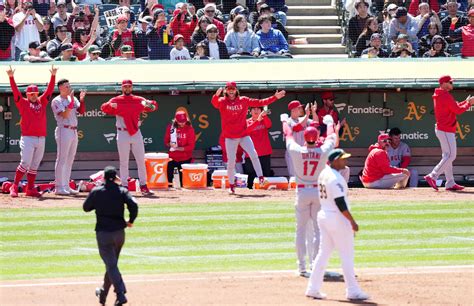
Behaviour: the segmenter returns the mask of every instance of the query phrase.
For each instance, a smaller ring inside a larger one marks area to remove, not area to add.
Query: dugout
[[[162,61],[144,62],[54,63],[59,67],[57,79],[68,78],[78,96],[80,89],[87,89],[86,113],[80,117],[78,132],[80,140],[72,177],[80,180],[111,163],[118,166],[115,139],[115,118],[107,116],[100,111],[100,104],[119,93],[121,80],[127,78],[134,80],[134,93],[156,100],[159,104],[158,111],[143,117],[142,131],[146,152],[164,151],[163,135],[166,127],[177,108],[184,108],[190,114],[197,137],[196,160],[203,161],[206,148],[216,144],[220,133],[220,116],[210,103],[212,94],[228,80],[236,80],[241,94],[256,97],[267,97],[277,89],[287,90],[287,97],[270,105],[272,125],[270,136],[273,148],[272,165],[276,175],[286,175],[286,167],[284,159],[284,146],[279,119],[280,114],[287,111],[287,102],[297,99],[304,103],[316,101],[321,102],[320,93],[324,90],[334,90],[336,98],[335,105],[341,118],[347,118],[347,124],[343,129],[340,146],[353,154],[351,161],[353,181],[363,165],[368,146],[374,142],[379,132],[397,126],[403,131],[402,137],[413,149],[413,165],[419,169],[420,175],[425,174],[439,161],[440,155],[439,143],[434,133],[434,119],[431,95],[440,75],[449,74],[456,80],[453,94],[459,101],[474,93],[474,59],[323,59],[194,61],[176,62]],[[0,78],[0,104],[3,108],[0,130],[0,177],[5,176],[11,179],[19,159],[19,114],[11,99],[11,91],[7,76],[5,72]],[[474,179],[474,107],[460,117],[457,129],[458,155],[455,166],[456,179],[467,181]],[[22,91],[31,83],[38,84],[42,92],[48,80],[50,63],[44,64],[14,63],[16,81]],[[39,180],[54,180],[54,165],[56,146],[54,138],[55,121],[50,110],[48,116],[48,136],[46,142],[46,154],[38,175]],[[131,165],[132,175],[136,175],[136,166],[132,160]]]

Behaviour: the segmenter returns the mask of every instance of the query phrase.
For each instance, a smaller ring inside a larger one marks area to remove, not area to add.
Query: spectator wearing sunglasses
[[[205,56],[211,57],[214,59],[229,59],[228,49],[226,45],[223,41],[218,39],[218,35],[219,33],[217,28],[213,23],[206,28],[207,38],[202,41],[205,49]]]
[[[211,22],[213,24],[217,27],[220,40],[224,40],[226,32],[225,29],[224,25],[221,21],[216,18],[216,10],[217,12],[216,5],[213,3],[209,3],[205,6],[204,11],[204,16],[208,17],[208,18]]]
[[[200,8],[196,13],[197,17],[200,18],[203,16],[205,16],[205,9],[208,4],[213,4],[214,8],[213,16],[221,21],[223,20],[223,16],[222,12],[215,7],[215,0],[203,0],[204,7]]]
[[[401,168],[391,166],[389,157],[387,151],[389,149],[391,141],[389,134],[379,134],[377,143],[369,147],[369,153],[365,162],[364,168],[362,172],[361,180],[364,187],[369,188],[379,189],[406,188],[410,175],[409,169]]]
[[[435,35],[432,40],[431,45],[431,49],[425,52],[423,55],[424,58],[435,57],[450,57],[450,53],[449,55],[445,50],[446,50],[447,44],[445,40],[439,35]]]
[[[60,25],[55,28],[55,38],[49,41],[46,47],[48,53],[51,58],[56,58],[61,53],[60,49],[62,45],[66,44],[71,43],[71,36],[67,35],[68,31],[66,26],[64,25]]]

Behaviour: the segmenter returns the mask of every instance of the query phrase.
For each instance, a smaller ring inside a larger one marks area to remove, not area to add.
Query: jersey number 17
[[[308,160],[304,161],[304,175],[307,176],[307,175],[314,176],[316,170],[318,165],[318,161],[306,161]],[[309,169],[310,168],[312,169]]]

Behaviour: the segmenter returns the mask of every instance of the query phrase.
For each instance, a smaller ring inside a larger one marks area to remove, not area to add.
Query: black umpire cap
[[[115,167],[111,166],[106,166],[104,170],[104,180],[107,181],[113,181],[116,179],[117,175],[117,171]]]

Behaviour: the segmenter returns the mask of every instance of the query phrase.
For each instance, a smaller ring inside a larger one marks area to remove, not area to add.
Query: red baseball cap
[[[391,138],[390,137],[388,134],[384,133],[382,135],[381,133],[378,137],[378,142],[382,142]]]
[[[29,85],[26,90],[27,95],[29,93],[39,93],[38,87],[35,85]]]
[[[237,88],[236,82],[232,81],[228,81],[230,82],[227,82],[225,87],[228,88]]]
[[[176,43],[179,39],[183,39],[184,41],[184,36],[180,34],[179,34],[175,36],[174,35],[173,42]]]
[[[321,94],[322,99],[334,99],[335,97],[334,98],[334,93],[331,91],[326,91]]]
[[[176,112],[175,116],[175,120],[179,123],[184,123],[188,121],[188,119],[186,114],[187,113],[183,111],[179,111],[177,112]]]
[[[444,83],[452,82],[454,80],[450,77],[452,76],[446,75],[442,76],[439,79],[439,83],[440,85]]]
[[[133,85],[133,82],[131,80],[127,79],[122,81],[122,86],[129,85]]]
[[[295,100],[291,101],[288,105],[288,110],[291,111],[291,110],[296,108],[298,107],[302,107],[301,103],[297,100]]]
[[[304,132],[304,138],[306,142],[310,143],[314,143],[318,140],[319,132],[315,127],[311,126],[310,126],[306,128]]]
[[[474,15],[474,9],[470,9],[467,15],[469,17]]]
[[[124,21],[128,22],[128,20],[129,20],[127,16],[123,15],[121,15],[117,18],[116,22],[117,24]]]

